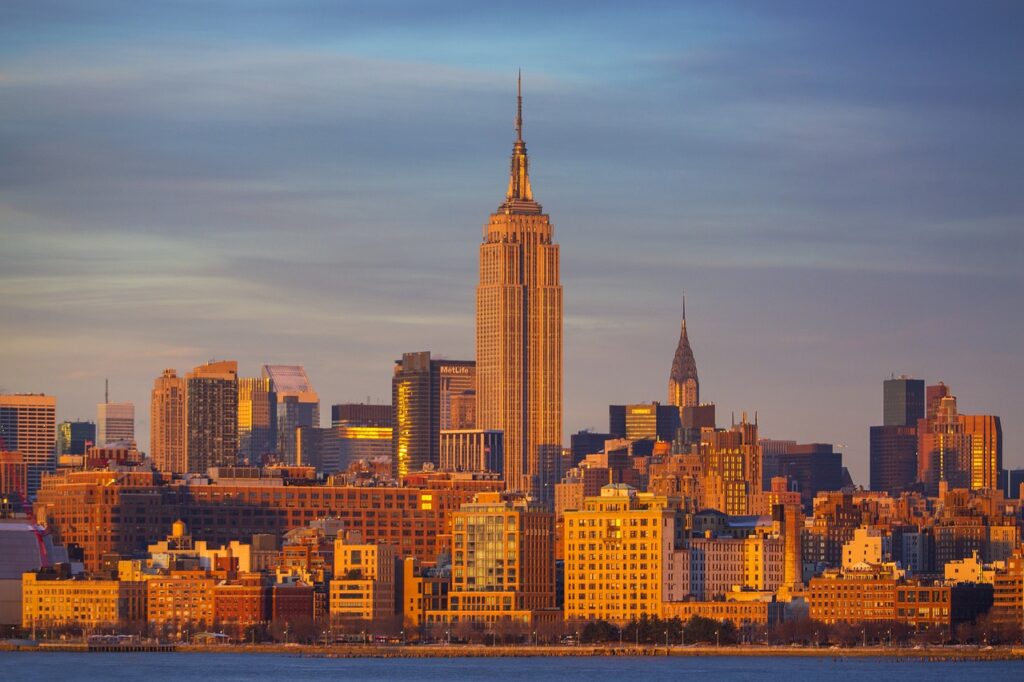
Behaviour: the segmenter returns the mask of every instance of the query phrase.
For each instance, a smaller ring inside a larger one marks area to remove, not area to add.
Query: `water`
[[[153,682],[206,679],[227,682],[348,680],[373,681],[415,680],[419,682],[522,680],[541,682],[581,679],[636,680],[655,682],[704,676],[709,680],[764,681],[785,678],[785,682],[900,679],[952,682],[989,678],[1005,680],[1024,679],[1024,663],[1015,661],[949,662],[903,661],[883,658],[741,657],[614,657],[403,659],[325,659],[279,654],[134,654],[36,653],[0,652],[0,679],[4,682],[41,682],[70,679],[76,682]]]

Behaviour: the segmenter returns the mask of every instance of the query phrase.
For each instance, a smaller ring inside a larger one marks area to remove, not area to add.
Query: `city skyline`
[[[108,376],[112,401],[135,403],[140,446],[148,452],[146,410],[152,382],[168,366],[183,374],[210,359],[239,361],[239,376],[255,376],[262,364],[303,363],[326,404],[387,398],[394,357],[422,349],[447,358],[473,357],[473,289],[479,223],[505,179],[512,75],[522,65],[529,96],[534,175],[565,245],[565,444],[580,427],[601,431],[607,405],[664,399],[664,381],[678,335],[681,289],[689,292],[689,334],[700,368],[703,399],[716,402],[723,425],[731,412],[758,412],[764,437],[838,443],[857,483],[868,484],[868,427],[881,423],[881,378],[901,373],[954,386],[964,411],[1003,417],[1006,468],[1024,465],[1018,446],[1021,317],[1019,168],[1020,90],[1012,59],[1020,50],[992,17],[940,5],[904,48],[895,27],[914,14],[910,3],[877,27],[859,15],[843,33],[814,12],[788,12],[787,28],[758,8],[659,7],[666,24],[684,28],[693,42],[684,50],[658,30],[646,48],[615,43],[601,59],[562,62],[549,52],[497,54],[471,40],[462,55],[416,43],[373,48],[348,34],[303,48],[298,37],[315,30],[300,20],[260,39],[242,34],[217,49],[194,37],[188,47],[213,55],[221,71],[170,46],[184,27],[170,20],[140,65],[120,61],[140,44],[111,38],[102,9],[81,14],[82,34],[70,37],[30,9],[7,9],[0,120],[17,163],[0,194],[0,220],[8,246],[0,256],[6,341],[0,388],[57,395],[57,420],[92,417]],[[862,53],[839,40],[837,56],[812,65],[801,58],[822,53],[814,27],[848,40],[879,27],[877,48]],[[592,46],[609,31],[616,12],[607,10],[582,22],[569,43]],[[116,17],[115,26],[144,25],[167,14],[158,8]],[[266,93],[249,74],[255,67],[272,75]],[[145,101],[163,83],[180,97]],[[288,93],[298,100],[298,123],[289,123]],[[650,29],[650,19],[633,18],[627,26]],[[769,57],[760,65],[742,61],[761,52]],[[380,116],[397,102],[404,113]],[[483,16],[460,28],[468,36]],[[218,94],[219,78],[235,85]]]

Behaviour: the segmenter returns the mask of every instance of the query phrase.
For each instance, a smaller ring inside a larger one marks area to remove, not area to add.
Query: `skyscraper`
[[[745,515],[751,513],[753,496],[762,491],[762,457],[758,436],[757,422],[750,424],[743,413],[742,421],[727,430],[707,430],[703,432],[700,453],[703,471],[702,493],[704,497],[703,506],[732,515]]]
[[[28,496],[33,497],[39,488],[42,473],[55,470],[56,424],[55,419],[56,397],[39,394],[15,394],[11,395],[0,395],[0,451],[19,452],[26,467]]]
[[[553,228],[548,216],[534,199],[529,178],[527,150],[522,134],[522,101],[520,81],[513,150],[507,196],[485,226],[480,252],[480,275],[476,301],[477,398],[476,429],[505,431],[505,478],[507,489],[528,492],[543,498],[553,496],[554,480],[545,480],[557,474],[562,432],[562,289],[559,279],[559,246],[552,241]]]
[[[885,380],[883,384],[883,426],[915,426],[918,419],[925,417],[925,382],[902,375],[898,377]]]
[[[237,361],[219,361],[199,366],[186,376],[187,395],[186,402],[187,417],[186,458],[188,472],[205,473],[209,467],[234,466],[238,460],[237,400],[238,396]]]
[[[97,439],[96,426],[93,422],[77,421],[65,421],[58,424],[58,434],[57,455],[84,455],[87,447],[95,446]]]
[[[917,477],[917,424],[925,415],[925,382],[903,375],[883,381],[883,425],[870,427],[870,486],[873,491],[897,491],[914,483]]]
[[[678,407],[681,413],[683,407],[694,407],[699,405],[699,383],[695,359],[688,339],[685,312],[685,296],[683,302],[683,312],[680,335],[671,369],[669,383],[669,403]]]
[[[150,436],[150,456],[155,467],[162,472],[185,473],[188,469],[185,453],[186,441],[186,381],[184,377],[178,377],[174,369],[165,369],[162,375],[156,379],[151,393]]]
[[[439,465],[440,430],[446,427],[452,397],[472,390],[476,380],[476,362],[470,361],[432,359],[430,352],[404,353],[402,359],[396,362],[392,382],[392,399],[394,410],[393,449],[392,453],[394,475],[399,478],[421,471],[424,464]]]
[[[645,439],[658,440],[670,442],[674,440],[680,425],[680,411],[676,405],[662,405],[657,402],[637,404],[609,406],[609,431],[612,437],[633,440]]]
[[[302,426],[319,428],[319,397],[313,387],[302,365],[264,365],[262,372],[263,377],[270,380],[270,390],[277,395],[277,453],[284,463],[295,464],[297,455],[296,446],[296,429]]]
[[[553,541],[553,516],[551,512],[525,500],[505,501],[499,492],[483,492],[452,514],[452,579],[447,617],[453,622],[463,623],[469,621],[494,622],[500,619],[533,625],[536,611],[551,609],[555,606],[555,573]]]
[[[115,403],[105,402],[97,405],[97,445],[101,446],[110,443],[122,441],[135,441],[134,426],[134,404],[130,402]]]
[[[896,492],[914,483],[917,477],[917,455],[918,439],[916,426],[884,425],[870,427],[870,489],[874,491],[883,491]]]
[[[249,377],[239,379],[238,416],[239,444],[239,454],[241,459],[250,464],[259,464],[263,455],[275,452],[277,445],[277,398],[271,385],[271,380],[266,377]]]
[[[918,420],[918,480],[925,484],[925,491],[935,496],[940,482],[945,481],[950,488],[995,489],[999,488],[999,476],[1002,465],[1002,442],[1001,423],[999,417],[991,415],[965,415],[958,412],[957,399],[944,384],[928,387],[930,399],[933,395],[938,398],[934,416]],[[928,412],[933,412],[930,402]]]

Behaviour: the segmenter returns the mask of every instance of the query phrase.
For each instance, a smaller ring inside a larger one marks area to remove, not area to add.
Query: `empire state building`
[[[559,278],[559,246],[552,241],[553,226],[541,206],[534,200],[529,178],[527,150],[522,135],[522,102],[520,78],[513,150],[506,198],[485,224],[480,252],[480,271],[476,310],[477,428],[504,430],[504,477],[506,490],[528,493],[543,501],[552,500],[561,447],[562,417],[562,289]]]

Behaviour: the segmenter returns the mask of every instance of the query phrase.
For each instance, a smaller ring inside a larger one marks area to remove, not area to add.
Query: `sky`
[[[0,5],[0,391],[57,394],[59,419],[93,419],[109,377],[111,400],[135,402],[140,446],[147,449],[149,389],[165,367],[185,372],[210,359],[238,359],[242,375],[255,376],[263,364],[303,363],[323,403],[390,400],[391,365],[404,352],[427,350],[455,360],[474,356],[474,300],[482,226],[504,197],[513,135],[516,70],[523,69],[524,125],[535,196],[551,216],[561,251],[565,315],[565,432],[607,429],[607,405],[665,399],[685,289],[688,327],[701,381],[701,399],[717,403],[720,426],[744,411],[758,416],[761,436],[838,444],[856,482],[868,483],[868,427],[881,421],[883,380],[895,372],[951,385],[963,412],[1001,415],[1006,466],[1023,467],[1024,377],[1024,40],[1024,5],[1016,2],[449,2],[159,2],[34,0]]]

